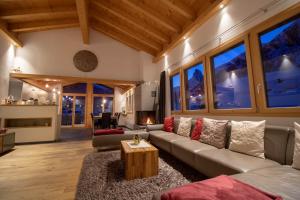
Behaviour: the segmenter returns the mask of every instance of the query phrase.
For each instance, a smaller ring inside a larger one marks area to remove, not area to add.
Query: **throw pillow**
[[[296,123],[294,124],[295,128],[295,142],[294,151],[293,162],[292,167],[296,169],[299,169],[300,171],[300,124]]]
[[[198,140],[200,139],[201,131],[202,133],[203,120],[202,118],[198,118],[195,123],[195,125],[191,135],[191,139],[194,140]]]
[[[174,117],[166,117],[164,120],[164,131],[169,132],[173,132],[174,128]]]
[[[191,128],[192,122],[192,118],[187,118],[181,117],[180,120],[178,129],[177,134],[180,135],[187,137],[191,136],[190,135]]]
[[[220,149],[225,147],[226,134],[226,130],[228,122],[228,120],[217,120],[205,118],[203,118],[203,125],[202,132],[200,138],[200,142],[202,142],[216,147]]]
[[[264,153],[264,139],[265,125],[265,121],[254,122],[248,121],[243,121],[239,122],[235,121],[231,121],[231,137],[229,149],[233,151],[239,152],[242,153],[261,158],[265,158]]]

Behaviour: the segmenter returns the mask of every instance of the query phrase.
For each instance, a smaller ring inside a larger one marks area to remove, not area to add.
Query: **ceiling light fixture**
[[[220,9],[223,9],[224,8],[224,4],[220,4],[219,8],[220,6]]]
[[[47,88],[49,88],[49,85],[47,84],[44,86]]]

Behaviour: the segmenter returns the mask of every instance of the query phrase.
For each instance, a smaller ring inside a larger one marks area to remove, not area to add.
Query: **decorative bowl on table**
[[[137,135],[134,135],[133,139],[133,143],[134,145],[138,145],[139,144],[141,140],[140,136],[136,134]]]

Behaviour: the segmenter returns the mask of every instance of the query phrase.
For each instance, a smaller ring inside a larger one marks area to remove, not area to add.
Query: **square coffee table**
[[[150,147],[141,147],[133,148],[127,143],[130,142],[134,142],[131,140],[123,140],[125,141],[121,141],[121,158],[124,162],[125,166],[125,178],[126,180],[130,180],[138,178],[144,178],[153,176],[158,175],[158,149],[149,143],[143,140],[143,144],[147,143]]]

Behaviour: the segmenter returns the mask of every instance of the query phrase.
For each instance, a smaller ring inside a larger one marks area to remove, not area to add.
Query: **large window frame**
[[[206,74],[206,98],[208,110],[206,115],[219,114],[238,116],[242,114],[246,114],[249,116],[271,116],[294,117],[300,116],[300,107],[283,107],[279,108],[273,107],[267,107],[267,98],[262,61],[261,56],[259,37],[261,33],[263,33],[278,26],[287,21],[292,19],[298,15],[300,15],[300,3],[297,3],[284,11],[274,16],[234,38],[212,50],[207,53],[201,55],[205,58],[204,67]],[[214,90],[211,58],[239,44],[240,43],[244,43],[246,50],[247,67],[249,84],[249,89],[251,104],[251,108],[244,108],[222,109],[215,108],[214,101],[215,103]],[[180,74],[180,95],[181,111],[173,111],[171,108],[171,113],[176,115],[189,114],[197,114],[206,113],[203,111],[191,111],[186,110],[185,83],[185,75],[184,70],[189,67],[192,67],[194,63],[198,62],[199,57],[193,61],[172,71],[169,75],[169,84],[172,76],[178,73]],[[169,99],[172,101],[171,94]],[[172,92],[172,88],[170,88],[170,92]]]
[[[251,30],[250,34],[251,44],[252,59],[254,70],[254,75],[256,95],[257,100],[259,107],[260,112],[266,114],[276,115],[284,114],[288,114],[288,116],[296,116],[294,115],[300,116],[300,107],[283,107],[285,108],[277,107],[273,107],[271,108],[267,106],[267,100],[266,87],[264,77],[262,58],[260,50],[260,44],[259,39],[260,33],[265,32],[272,29],[281,24],[300,14],[300,4],[295,4],[297,5],[293,6],[279,14],[271,18],[260,24]]]
[[[208,83],[209,105],[209,109],[210,113],[221,114],[247,113],[255,113],[256,111],[256,105],[255,94],[253,76],[251,60],[250,49],[249,40],[248,35],[243,35],[239,37],[239,38],[231,40],[227,42],[226,42],[219,47],[209,52],[206,57],[206,61],[208,74]],[[246,60],[247,64],[247,68],[249,84],[249,89],[251,105],[251,108],[241,108],[221,109],[215,108],[215,102],[213,72],[211,60],[213,57],[223,52],[225,52],[233,47],[243,43],[245,46]]]
[[[182,68],[177,68],[179,69],[176,69],[169,73],[170,92],[170,100],[171,114],[181,114],[183,111],[183,94],[182,96],[183,92],[182,93],[183,89],[183,81]],[[181,106],[180,110],[172,110],[172,90],[171,85],[172,87],[171,81],[172,77],[176,75],[179,74],[180,80],[180,96],[179,94],[180,98],[179,101]]]
[[[183,66],[182,67],[182,81],[181,79],[182,85],[181,90],[182,96],[181,94],[182,98],[181,102],[182,104],[182,109],[183,113],[188,114],[195,114],[208,113],[209,108],[208,110],[209,105],[208,103],[207,80],[207,73],[205,57],[204,56],[200,56],[202,57],[199,57],[193,61]],[[204,98],[205,108],[196,110],[191,110],[187,109],[187,105],[186,100],[187,102],[186,85],[187,78],[186,75],[186,71],[198,64],[202,64],[204,69],[204,93],[205,97]]]

